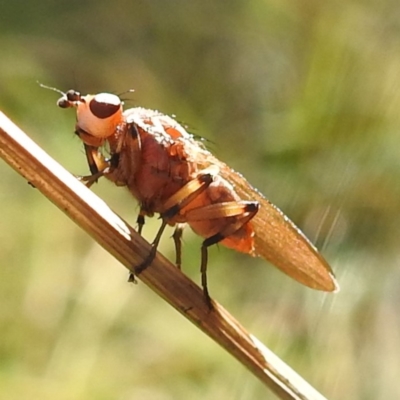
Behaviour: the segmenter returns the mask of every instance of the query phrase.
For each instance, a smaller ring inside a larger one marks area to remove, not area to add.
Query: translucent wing
[[[259,211],[251,221],[255,232],[255,255],[262,257],[302,284],[315,289],[326,291],[339,291],[339,286],[329,265],[305,236],[284,213],[271,203],[260,193],[250,185],[242,175],[234,171],[226,165],[218,160],[212,161],[219,166],[221,175],[233,185],[238,195],[244,200],[258,201],[260,205]]]

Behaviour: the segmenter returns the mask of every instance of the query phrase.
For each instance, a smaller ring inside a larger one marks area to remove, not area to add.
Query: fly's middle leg
[[[181,269],[182,261],[182,240],[183,228],[182,224],[177,224],[172,237],[173,237],[174,242],[175,246],[176,262],[175,262],[178,269]]]
[[[139,266],[135,267],[135,273],[139,274],[149,266],[155,258],[158,246],[163,233],[167,224],[186,206],[198,196],[207,189],[214,179],[214,175],[210,172],[204,171],[204,173],[199,174],[196,178],[186,184],[167,200],[164,205],[164,211],[159,215],[162,220],[162,224],[152,244],[152,248],[148,256]],[[180,241],[182,233],[178,230],[174,237],[175,245],[177,252],[176,257],[177,265],[180,269],[181,259],[181,253],[180,255],[181,247]]]
[[[167,224],[167,223],[164,219],[161,226],[162,227],[160,227],[152,244],[152,248],[151,248],[150,252],[144,261],[139,265],[134,268],[136,274],[138,275],[144,270],[151,264],[155,257],[160,240]]]
[[[145,224],[145,216],[148,215],[144,209],[142,208],[141,208],[137,218],[137,222],[138,232],[141,236],[142,234],[143,227]]]

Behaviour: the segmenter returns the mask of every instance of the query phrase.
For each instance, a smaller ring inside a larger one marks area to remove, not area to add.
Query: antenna
[[[41,87],[45,89],[46,89],[57,92],[58,93],[62,95],[63,96],[67,95],[66,94],[60,90],[56,88],[48,86],[43,84],[38,81],[37,82],[39,85]]]

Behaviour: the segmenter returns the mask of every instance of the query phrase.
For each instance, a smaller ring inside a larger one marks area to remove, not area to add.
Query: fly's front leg
[[[112,165],[112,159],[107,161],[99,151],[98,147],[91,146],[84,143],[85,152],[91,175],[78,177],[87,187],[91,187],[95,183],[99,180],[98,179],[109,172]]]
[[[109,169],[107,166],[107,168],[92,175],[82,176],[78,176],[78,179],[83,183],[89,188],[95,183],[97,183],[98,179],[105,175],[105,174],[109,173]]]
[[[212,171],[215,169],[209,169],[211,170],[206,170],[191,181],[186,184],[167,200],[164,205],[164,211],[159,215],[162,220],[162,224],[152,244],[152,248],[148,256],[139,266],[135,267],[135,273],[139,274],[151,264],[155,257],[159,242],[167,224],[179,213],[181,209],[185,207],[192,201],[209,187],[213,180],[215,175]],[[175,241],[176,249],[180,249],[180,237],[178,232]],[[182,261],[180,254],[177,254],[177,263]]]
[[[201,247],[201,264],[200,268],[202,285],[205,298],[210,308],[212,307],[211,299],[208,291],[207,274],[208,252],[208,247],[218,243],[239,231],[244,226],[255,216],[259,208],[258,202],[242,201],[232,201],[213,204],[189,210],[185,216],[188,223],[198,221],[202,221],[225,218],[228,219],[226,224],[220,231],[204,240]]]

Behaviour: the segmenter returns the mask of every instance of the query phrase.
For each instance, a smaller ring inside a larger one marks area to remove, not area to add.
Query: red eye
[[[111,94],[102,93],[95,96],[90,102],[89,107],[94,116],[98,118],[103,119],[108,118],[116,113],[120,110],[121,103],[120,99],[116,96]]]

